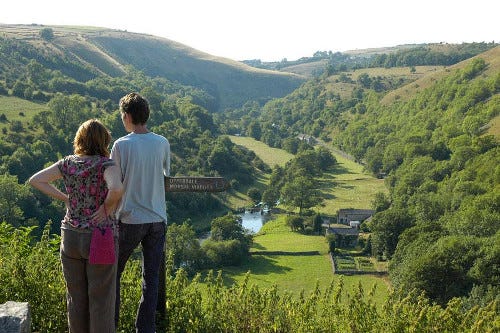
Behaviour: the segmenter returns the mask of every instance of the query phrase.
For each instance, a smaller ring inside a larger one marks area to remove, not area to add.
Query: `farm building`
[[[371,217],[375,212],[374,210],[364,209],[339,209],[337,216],[337,223],[342,224],[350,225],[351,220],[352,221],[357,221],[361,223],[362,222],[367,219]]]

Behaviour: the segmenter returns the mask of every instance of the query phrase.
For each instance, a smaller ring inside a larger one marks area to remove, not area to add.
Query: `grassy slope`
[[[7,122],[0,123],[0,128],[8,127],[11,121],[21,121],[23,124],[34,117],[35,115],[41,111],[47,110],[46,104],[41,104],[35,103],[15,97],[0,96],[0,114],[6,114]],[[20,114],[24,114],[24,116]]]
[[[369,174],[364,172],[363,167],[359,164],[345,157],[335,150],[331,150],[337,160],[338,164],[336,168],[331,172],[325,174],[321,180],[321,190],[326,198],[323,206],[316,209],[322,214],[331,216],[335,215],[338,209],[343,208],[369,208],[371,205],[371,201],[375,193],[387,191],[383,180],[375,178]],[[230,139],[236,144],[244,146],[253,151],[267,164],[271,166],[277,164],[282,166],[294,156],[280,149],[272,148],[263,143],[247,137],[230,136]],[[263,188],[267,179],[266,175],[262,175],[260,181]]]
[[[250,150],[255,152],[268,166],[272,168],[276,165],[283,166],[290,160],[293,158],[293,155],[281,149],[276,148],[272,148],[268,146],[264,143],[256,140],[250,137],[230,136],[229,137],[233,143],[243,146]]]
[[[406,81],[415,81],[428,75],[441,70],[444,66],[415,66],[416,72],[411,74],[409,67],[379,68],[365,68],[339,74],[333,75],[328,78],[327,89],[339,95],[343,98],[350,98],[354,89],[357,85],[350,83],[344,83],[339,80],[341,74],[345,74],[354,81],[356,81],[360,75],[365,73],[372,77],[389,77],[395,80],[400,78]]]
[[[234,283],[242,282],[246,273],[250,270],[249,282],[262,287],[269,287],[275,284],[283,291],[289,291],[297,295],[302,290],[309,292],[313,290],[317,281],[322,289],[326,288],[332,281],[338,282],[340,277],[332,274],[332,268],[328,253],[327,245],[323,236],[312,236],[293,233],[285,226],[284,217],[277,215],[277,219],[267,222],[256,236],[251,251],[279,251],[292,252],[317,251],[318,255],[254,255],[243,265],[239,267],[230,267],[223,270],[225,282],[229,285]],[[362,166],[334,151],[338,162],[338,166],[335,171],[326,175],[322,181],[322,190],[328,198],[324,206],[318,210],[323,214],[334,215],[339,208],[353,207],[358,208],[367,208],[375,192],[386,190],[382,180],[376,179],[364,173]],[[231,141],[254,151],[265,163],[283,165],[294,156],[279,149],[271,148],[264,144],[251,138],[230,136]],[[377,302],[381,302],[387,297],[389,285],[386,279],[377,276],[367,275],[360,276],[344,276],[345,290],[350,291],[361,282],[366,290],[377,284],[377,291],[376,296]],[[265,182],[265,178],[260,181]]]
[[[309,236],[291,232],[285,225],[284,215],[265,224],[254,240],[254,244],[251,251],[279,251],[292,252],[317,251],[317,255],[252,255],[248,261],[239,267],[229,267],[223,269],[223,276],[226,284],[241,283],[249,271],[249,283],[264,288],[269,288],[275,284],[281,292],[290,292],[296,296],[302,291],[308,293],[312,291],[318,282],[321,290],[326,288],[333,282],[337,284],[342,277],[333,273],[327,245],[323,236]],[[364,289],[368,290],[376,286],[375,300],[380,305],[386,298],[390,288],[389,284],[385,278],[372,275],[358,275],[354,276],[342,276],[345,288],[343,290],[351,292],[360,282]]]
[[[488,128],[487,134],[497,136],[495,137],[500,138],[500,115],[498,116],[497,116],[493,119],[492,120],[489,125],[490,125],[489,130]]]
[[[486,75],[492,75],[500,72],[500,46],[497,47],[471,58],[449,67],[444,67],[440,70],[437,70],[433,73],[425,76],[409,84],[390,92],[382,99],[381,103],[387,105],[399,99],[406,100],[415,95],[416,93],[429,87],[435,82],[446,76],[450,72],[462,68],[474,58],[482,58],[488,63],[488,67],[485,72]]]
[[[293,158],[293,155],[283,150],[275,148],[272,148],[261,142],[249,137],[228,136],[235,144],[243,146],[255,152],[268,166],[272,167],[275,165],[285,166],[286,162]],[[248,207],[253,205],[252,201],[246,194],[248,188],[243,188],[238,191],[228,191],[224,197],[224,199],[229,207]],[[262,193],[264,191],[269,179],[269,175],[261,172],[256,174],[256,183],[251,186],[260,189]]]
[[[321,181],[321,189],[326,198],[324,206],[318,209],[320,213],[330,216],[334,216],[339,209],[344,208],[350,208],[369,209],[371,206],[371,202],[374,196],[378,192],[387,192],[383,179],[378,179],[364,172],[362,166],[340,155],[334,154],[337,160],[338,164],[333,172],[326,173]]]
[[[92,69],[94,73],[104,74],[112,76],[121,75],[124,71],[125,66],[130,65],[153,77],[160,76],[179,83],[204,89],[218,99],[221,108],[240,106],[248,100],[264,100],[274,97],[282,97],[296,88],[306,79],[298,75],[254,68],[233,60],[210,55],[173,41],[155,36],[95,27],[16,25],[0,25],[0,33],[10,38],[21,39],[39,48],[40,52],[51,54],[65,54]],[[53,29],[54,39],[49,42],[41,40],[39,36],[40,30],[47,27]]]

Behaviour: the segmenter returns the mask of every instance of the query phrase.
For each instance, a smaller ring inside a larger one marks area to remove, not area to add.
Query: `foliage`
[[[470,58],[495,46],[495,43],[464,43],[450,48],[449,52],[444,52],[438,48],[432,45],[419,46],[414,48],[400,50],[393,53],[383,53],[374,57],[369,65],[372,67],[386,67],[386,68],[398,66],[400,67],[428,65],[441,65],[448,66]]]
[[[332,254],[335,253],[336,245],[336,234],[332,233],[328,233],[325,238],[327,243],[328,243],[329,252]]]
[[[248,256],[250,247],[252,242],[252,236],[248,231],[243,228],[241,218],[229,213],[227,215],[213,219],[211,225],[210,239],[203,241],[202,248],[208,261],[207,267],[217,267],[238,265]]]
[[[192,226],[185,222],[181,225],[173,224],[169,224],[166,235],[166,247],[167,251],[166,256],[171,258],[173,268],[177,270],[181,268],[189,274],[192,275],[202,267],[204,263],[204,254],[201,249],[199,241]]]
[[[0,304],[9,301],[29,302],[32,318],[32,330],[38,332],[67,332],[65,289],[60,261],[57,255],[59,246],[60,238],[49,234],[50,224],[46,227],[40,241],[36,241],[33,235],[34,227],[26,227],[14,228],[3,221],[0,225],[0,286]]]
[[[475,286],[484,288],[492,283],[492,278],[483,267],[497,258],[496,252],[482,251],[482,241],[491,243],[490,238],[498,232],[500,226],[498,165],[500,161],[498,137],[486,134],[487,124],[499,114],[499,77],[494,55],[486,61],[480,57],[472,59],[456,70],[444,70],[439,80],[434,79],[430,87],[391,104],[382,104],[380,90],[372,85],[375,77],[360,75],[355,82],[348,74],[334,77],[345,87],[350,87],[351,94],[338,95],[331,89],[333,77],[325,76],[308,82],[285,98],[273,100],[262,107],[260,120],[262,132],[261,139],[272,146],[292,147],[293,139],[300,133],[331,138],[334,145],[350,154],[372,174],[384,177],[390,193],[376,196],[373,205],[377,213],[367,227],[373,232],[370,242],[371,250],[379,259],[391,259],[391,280],[408,294],[413,287],[425,292],[442,305],[455,296],[465,297]],[[275,169],[263,197],[265,201],[280,199],[286,183],[290,189],[298,173],[287,173],[296,166],[290,162],[284,170]],[[453,251],[446,251],[446,237],[456,237],[454,244],[463,244],[463,251],[479,249],[477,255],[462,261],[453,257]],[[428,266],[444,270],[453,269],[454,280],[444,278],[445,273],[435,276],[424,268]],[[468,55],[466,48],[491,48],[486,45],[464,45],[460,57]],[[303,162],[300,168],[313,174],[318,170]],[[399,53],[408,60],[420,50]],[[417,269],[411,265],[419,261],[426,262]],[[418,238],[412,230],[423,231]],[[441,243],[441,251],[433,248]],[[385,89],[392,89],[382,80]],[[439,267],[433,266],[436,261],[442,263]],[[429,55],[435,51],[423,50]]]
[[[165,332],[205,332],[209,331],[274,332],[326,332],[345,331],[398,332],[403,327],[420,331],[429,329],[431,324],[440,331],[475,330],[482,331],[499,329],[498,306],[494,301],[469,310],[463,309],[463,302],[456,298],[443,308],[432,305],[422,297],[398,298],[395,294],[382,309],[376,309],[371,300],[371,292],[367,294],[361,286],[347,294],[347,303],[339,302],[343,287],[342,282],[336,285],[332,284],[323,291],[318,287],[308,295],[303,294],[297,299],[286,293],[280,293],[276,288],[262,289],[245,281],[228,288],[223,286],[221,276],[215,278],[211,273],[205,278],[206,292],[201,293],[200,276],[190,282],[182,270],[174,275],[167,272],[167,309],[165,321],[160,323]],[[12,299],[14,293],[27,296],[23,299],[30,302],[33,313],[33,329],[42,332],[64,332],[66,328],[62,274],[57,266],[59,261],[54,252],[56,248],[46,240],[30,249],[27,230],[12,233],[12,227],[2,224],[2,245],[6,241],[10,246],[2,246],[2,298]],[[136,260],[126,267],[122,283],[122,297],[121,320],[118,332],[132,331],[134,319],[130,315],[135,308],[135,299],[138,295],[138,284],[133,281],[140,281],[140,271]],[[11,266],[21,263],[19,255],[6,257],[6,250],[12,255],[16,253],[12,247],[39,261],[30,263],[38,268],[36,278],[27,278],[32,274],[22,275],[29,266]],[[53,281],[56,276],[60,281]]]
[[[262,195],[259,189],[254,187],[252,187],[247,191],[247,195],[256,203],[257,203],[261,200],[262,196]]]
[[[289,215],[286,219],[286,223],[290,228],[293,231],[303,231],[304,229],[304,220],[302,217],[293,215]]]
[[[49,28],[44,28],[40,30],[39,34],[41,38],[46,40],[49,41],[53,39],[54,38],[54,34],[53,29]]]
[[[268,288],[259,288],[246,280],[230,287],[224,287],[220,273],[216,278],[211,272],[202,280],[200,275],[190,281],[182,269],[173,274],[171,263],[167,265],[166,317],[159,323],[163,332],[256,332],[357,332],[361,331],[380,332],[399,332],[404,329],[420,331],[494,331],[500,329],[498,302],[474,303],[474,299],[462,300],[455,298],[442,307],[434,305],[425,298],[414,293],[402,298],[397,293],[387,300],[383,307],[377,308],[373,302],[373,289],[367,293],[361,285],[352,290],[346,290],[342,280],[336,284],[332,283],[323,290],[318,286],[308,294],[303,293],[297,297],[278,290],[276,286]],[[29,301],[32,312],[32,330],[40,332],[66,332],[64,283],[57,254],[58,238],[49,238],[47,230],[41,241],[37,242],[30,236],[32,229],[16,229],[4,223],[0,227],[0,279],[2,286],[0,293],[1,302],[8,300]],[[122,277],[122,302],[118,332],[129,332],[134,329],[136,303],[140,293],[140,266],[138,260],[130,260]]]
[[[298,208],[301,215],[305,209],[321,205],[323,198],[318,188],[317,181],[314,177],[319,177],[326,171],[332,168],[336,163],[336,158],[325,148],[321,147],[317,149],[307,149],[298,153],[294,158],[286,163],[285,168],[276,165],[273,170],[270,178],[269,185],[263,194],[263,199],[268,205],[273,206],[279,201],[289,208]]]

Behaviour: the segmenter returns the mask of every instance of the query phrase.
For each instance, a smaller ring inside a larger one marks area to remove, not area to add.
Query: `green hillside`
[[[257,137],[272,147],[285,148],[306,135],[320,138],[331,146],[347,153],[364,166],[364,171],[383,180],[388,189],[387,193],[375,193],[372,204],[377,211],[372,220],[363,226],[371,232],[371,252],[377,259],[388,261],[391,280],[395,287],[409,293],[413,288],[426,293],[431,300],[443,305],[455,297],[477,297],[485,300],[498,298],[498,265],[491,264],[500,260],[498,247],[488,247],[498,243],[500,224],[500,196],[498,120],[500,115],[500,47],[497,46],[451,66],[397,66],[339,71],[308,81],[286,97],[272,100],[259,109],[252,108],[252,119],[236,112],[230,120],[239,133]],[[349,186],[345,195],[364,197],[368,195]],[[354,196],[342,204],[354,203]],[[369,184],[363,184],[362,189],[367,191]]]
[[[253,68],[238,62],[223,58],[215,57],[170,40],[149,35],[133,33],[102,28],[86,27],[22,25],[0,25],[0,38],[20,40],[34,46],[37,52],[46,57],[54,56],[74,62],[65,70],[79,81],[102,75],[114,77],[123,75],[129,65],[152,77],[161,77],[187,85],[203,89],[216,99],[214,111],[239,106],[249,100],[267,101],[271,98],[283,96],[299,86],[305,80],[301,76],[292,74]],[[53,30],[53,38],[48,41],[39,37],[40,31],[47,28]],[[82,69],[81,73],[74,73],[75,67]]]
[[[431,87],[439,80],[450,75],[453,71],[465,67],[472,59],[468,59],[449,67],[442,67],[441,69],[437,69],[432,73],[430,73],[409,84],[392,91],[385,95],[381,102],[384,104],[389,104],[400,99],[407,100],[409,99],[419,92]],[[488,66],[482,75],[487,76],[494,75],[500,72],[500,46],[498,46],[473,58],[483,58],[488,64]]]

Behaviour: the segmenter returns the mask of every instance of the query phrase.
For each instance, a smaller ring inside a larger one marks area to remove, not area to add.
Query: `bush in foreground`
[[[216,276],[210,272],[204,279],[199,275],[190,280],[181,268],[174,275],[167,264],[166,315],[159,323],[158,332],[263,332],[407,332],[498,332],[500,328],[500,309],[497,301],[472,307],[456,297],[443,307],[431,303],[422,295],[408,295],[403,298],[394,293],[382,307],[376,307],[372,297],[375,290],[366,293],[361,284],[354,290],[344,293],[342,281],[332,284],[322,291],[318,286],[309,294],[294,295],[278,291],[277,287],[263,289],[247,283],[247,279],[242,283],[227,287],[223,285],[221,273]],[[33,228],[16,229],[2,222],[0,226],[0,303],[10,300],[30,302],[33,317],[32,330],[40,332],[67,332],[64,283],[58,257],[58,236],[50,236],[46,230],[39,242],[32,235]],[[128,265],[122,277],[123,290],[120,326],[117,332],[132,332],[137,304],[140,294],[140,262],[132,260]]]

